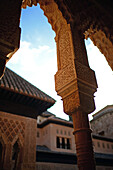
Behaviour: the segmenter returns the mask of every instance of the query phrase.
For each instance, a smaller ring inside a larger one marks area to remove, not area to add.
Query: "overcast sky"
[[[57,70],[57,65],[56,46],[54,38],[55,38],[55,34],[51,27],[51,26],[48,22],[47,18],[44,15],[38,4],[38,6],[36,7],[29,8],[22,10],[20,26],[22,30],[21,31],[21,35],[20,48],[13,56],[8,63],[7,66],[8,67],[40,89],[52,97],[57,101],[56,103],[49,111],[55,114],[59,117],[63,118],[68,119],[68,115],[67,117],[63,112],[63,108],[61,98],[56,95],[55,89],[54,76]],[[112,105],[113,101],[113,89],[112,91],[113,83],[113,73],[107,63],[105,59],[105,58],[93,44],[90,40],[85,41],[86,44],[89,61],[90,67],[95,71],[99,88],[98,88],[96,93],[95,94],[96,112],[101,109],[107,105]]]

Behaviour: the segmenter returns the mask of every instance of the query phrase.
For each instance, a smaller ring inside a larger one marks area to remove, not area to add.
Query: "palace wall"
[[[92,129],[94,134],[97,134],[111,138],[113,138],[113,111],[111,112],[108,111],[108,113],[101,115],[103,116],[98,116],[97,119],[95,115],[93,121],[91,121],[91,129]]]
[[[18,160],[16,161],[17,169],[18,170],[34,170],[36,165],[36,137],[37,125],[37,121],[34,119],[29,118],[15,115],[9,114],[11,113],[0,112],[0,137],[1,143],[4,143],[3,148],[5,154],[3,164],[4,170],[10,170],[14,167],[11,166],[14,166],[14,160],[12,160],[12,157],[13,147],[16,141],[18,143],[19,147]]]

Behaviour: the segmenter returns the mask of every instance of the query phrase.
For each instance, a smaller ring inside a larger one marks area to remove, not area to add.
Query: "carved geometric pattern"
[[[76,61],[75,63],[75,67],[77,76],[77,78],[85,82],[85,83],[89,83],[88,84],[95,87],[96,89],[97,85],[95,76],[95,72],[91,69],[89,68],[91,67],[87,67],[79,62]]]
[[[17,121],[13,120],[10,120],[6,118],[1,118],[0,116],[0,129],[1,133],[3,133],[7,139],[8,141],[12,142],[14,138],[15,138],[17,134],[21,134],[21,136],[24,140],[25,134],[25,126],[24,122]]]
[[[72,42],[71,30],[69,26],[70,25],[65,24],[60,30],[58,36],[59,37],[58,40],[58,51],[59,57],[58,55],[60,62],[60,69],[64,68],[65,67],[74,60],[74,52]]]
[[[75,69],[74,64],[75,63],[72,63],[70,64],[63,69],[59,70],[56,74],[55,77],[55,87],[56,91],[60,90],[61,89],[65,86],[67,85],[77,78]]]
[[[26,8],[28,4],[29,8],[30,7],[33,5],[35,5],[36,6],[38,2],[38,0],[22,0],[22,8]]]

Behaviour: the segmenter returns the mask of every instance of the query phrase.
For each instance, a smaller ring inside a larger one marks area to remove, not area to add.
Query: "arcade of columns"
[[[89,125],[88,114],[95,110],[94,97],[94,93],[96,92],[97,86],[95,75],[94,71],[89,67],[86,50],[84,42],[84,39],[89,37],[105,56],[112,69],[113,67],[113,52],[112,43],[113,39],[112,32],[112,25],[111,28],[108,21],[108,17],[112,22],[112,17],[106,12],[104,10],[100,4],[95,1],[88,0],[83,2],[82,0],[69,0],[71,1],[65,0],[24,0],[21,7],[21,0],[5,0],[0,2],[0,76],[4,75],[3,74],[6,62],[9,60],[19,47],[20,37],[20,33],[19,22],[20,18],[21,8],[26,8],[27,4],[29,6],[40,4],[40,6],[56,34],[55,40],[57,45],[57,56],[58,70],[55,76],[55,87],[57,94],[61,96],[63,101],[64,112],[69,115],[72,115],[74,128],[74,133],[76,146],[77,158],[77,162],[79,170],[96,170],[95,165],[93,149],[92,144],[91,134],[91,130]],[[101,13],[102,15],[102,20],[101,17]]]

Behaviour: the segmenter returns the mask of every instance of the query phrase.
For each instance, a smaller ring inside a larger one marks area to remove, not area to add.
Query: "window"
[[[39,132],[37,132],[37,137],[39,137]]]
[[[113,145],[111,145],[111,146],[113,150]]]
[[[20,149],[17,141],[16,141],[14,145],[13,144],[12,153],[12,160],[14,161],[13,168],[11,169],[15,170],[16,170],[16,169],[18,165],[17,166],[18,162],[18,161]]]
[[[100,147],[100,142],[97,142],[97,146]]]
[[[102,144],[103,148],[105,148],[105,144],[103,142]]]
[[[59,130],[57,128],[56,133],[59,134]]]
[[[56,140],[56,144],[57,148],[67,149],[71,149],[70,143],[70,139],[69,138],[57,137]]]
[[[70,130],[68,133],[69,137],[70,135]]]
[[[63,134],[62,130],[61,129],[61,134]]]
[[[57,148],[60,148],[60,139],[61,138],[57,137]]]
[[[65,136],[66,135],[66,131],[64,131]]]
[[[70,139],[67,139],[67,149],[70,149]]]
[[[19,152],[19,147],[17,142],[16,142],[13,147],[12,152],[12,160],[16,160],[17,157]]]
[[[104,136],[106,134],[104,133],[106,132],[102,131],[98,133],[99,135]]]
[[[107,142],[107,147],[109,150],[109,144]]]
[[[62,148],[65,149],[65,140],[66,139],[62,138]]]

